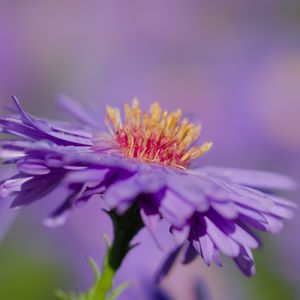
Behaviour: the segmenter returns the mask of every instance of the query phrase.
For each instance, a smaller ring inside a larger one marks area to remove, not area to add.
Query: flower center
[[[142,112],[139,106],[138,100],[134,98],[131,108],[126,102],[124,106],[125,116],[125,122],[123,125],[119,109],[108,106],[106,109],[107,113],[105,121],[108,129],[115,141],[120,151],[126,156],[136,158],[148,162],[154,162],[177,167],[184,168],[188,167],[191,161],[208,151],[212,145],[211,141],[200,146],[191,146],[198,137],[201,130],[201,126],[192,124],[185,118],[180,121],[182,112],[178,110],[170,113],[163,111],[157,102],[151,105],[149,113]]]

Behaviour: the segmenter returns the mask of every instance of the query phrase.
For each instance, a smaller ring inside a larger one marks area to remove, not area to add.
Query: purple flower
[[[123,125],[119,109],[107,107],[106,124],[109,132],[101,132],[96,121],[81,108],[69,101],[63,101],[63,107],[79,121],[71,125],[67,123],[42,120],[26,113],[15,97],[15,114],[0,119],[3,134],[13,135],[15,139],[2,138],[0,154],[6,164],[14,164],[17,172],[2,182],[0,190],[1,201],[13,198],[12,207],[20,207],[39,200],[55,191],[61,191],[61,204],[44,220],[47,226],[61,225],[74,208],[93,198],[102,198],[106,207],[121,214],[134,204],[138,205],[142,221],[155,239],[156,224],[163,218],[170,224],[170,232],[178,243],[180,250],[175,252],[165,268],[169,269],[178,252],[183,254],[183,262],[188,262],[200,255],[208,266],[213,262],[221,266],[220,252],[232,258],[246,275],[253,275],[255,271],[252,250],[261,244],[252,229],[277,233],[283,226],[283,220],[293,217],[296,205],[283,198],[264,192],[275,189],[288,190],[296,188],[292,179],[283,176],[264,172],[215,167],[192,167],[192,162],[210,149],[212,143],[206,143],[201,146],[194,146],[202,127],[189,123],[187,119],[180,121],[181,115],[180,109],[170,114],[162,110],[157,102],[152,105],[149,113],[141,112],[138,102],[134,100],[131,108],[125,103],[125,121]]]

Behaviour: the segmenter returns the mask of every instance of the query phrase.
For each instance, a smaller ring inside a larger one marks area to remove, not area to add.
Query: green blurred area
[[[33,228],[25,228],[17,224],[0,245],[0,299],[11,300],[50,300],[55,299],[54,290],[58,288],[64,290],[68,290],[70,277],[69,267],[65,264],[61,264],[60,259],[55,257],[55,253],[49,254],[49,249],[42,253],[38,251],[32,251],[32,244],[36,240],[40,243],[39,237],[28,233]],[[274,244],[269,240],[265,240],[264,248],[260,251],[255,251],[255,257],[257,273],[255,277],[249,278],[242,276],[235,268],[231,270],[230,266],[226,265],[223,270],[229,273],[233,283],[242,294],[233,300],[298,300],[296,293],[297,286],[287,279],[286,274],[280,267],[283,263],[274,249]]]
[[[239,280],[242,284],[244,293],[243,300],[291,300],[297,300],[297,286],[288,279],[286,270],[281,270],[281,267],[284,263],[280,259],[276,253],[274,253],[274,244],[270,240],[266,240],[262,249],[254,252],[256,267],[256,275],[252,278],[240,277]]]
[[[68,275],[65,270],[67,268],[60,264],[58,259],[53,255],[48,255],[46,250],[44,254],[34,250],[34,242],[33,240],[36,236],[32,234],[28,235],[27,244],[26,241],[27,229],[23,233],[19,225],[14,228],[0,245],[0,299],[11,300],[51,300],[55,299],[54,290],[66,286]]]

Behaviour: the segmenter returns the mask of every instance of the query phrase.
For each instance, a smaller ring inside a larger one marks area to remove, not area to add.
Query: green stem
[[[130,243],[134,237],[143,226],[141,219],[139,215],[137,207],[133,205],[124,215],[119,215],[113,211],[108,213],[113,221],[114,233],[114,238],[112,243],[110,246],[108,245],[107,253],[105,257],[103,262],[103,266],[100,278],[97,283],[95,288],[95,292],[92,300],[105,300],[113,286],[114,277],[117,271],[121,265],[124,259],[127,254],[133,247]]]

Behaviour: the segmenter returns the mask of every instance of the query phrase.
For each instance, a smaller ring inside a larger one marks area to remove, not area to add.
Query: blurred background
[[[248,1],[244,0],[208,1],[202,0],[176,1],[32,1],[0,0],[0,104],[9,104],[11,94],[16,94],[28,111],[41,117],[66,118],[55,108],[55,97],[63,92],[86,106],[94,107],[102,123],[105,104],[118,105],[137,96],[145,110],[153,100],[159,100],[166,109],[182,108],[192,119],[201,121],[204,128],[203,140],[213,140],[214,148],[202,158],[204,164],[259,169],[278,172],[294,177],[298,182],[300,177],[300,2],[290,0]],[[109,219],[101,212],[99,203],[91,203],[76,211],[64,227],[52,231],[43,227],[40,222],[47,214],[50,203],[38,203],[22,211],[17,217],[13,214],[11,228],[0,243],[0,299],[11,300],[55,300],[53,290],[57,288],[77,290],[85,289],[92,284],[92,273],[87,263],[87,257],[91,256],[100,263],[104,249],[102,233],[111,233]],[[263,251],[256,253],[257,275],[251,279],[243,277],[230,260],[225,260],[225,268],[206,267],[200,259],[187,267],[178,267],[162,285],[175,300],[185,299],[197,300],[205,298],[195,296],[200,289],[208,289],[212,300],[251,300],[300,299],[300,248],[299,235],[300,217],[299,212],[297,217],[288,223],[280,234],[270,237],[263,236],[265,243]],[[144,231],[136,238],[143,243],[131,252],[118,274],[117,281],[131,280],[132,286],[121,299],[145,299],[151,277],[164,256]],[[287,196],[295,201],[299,200],[299,191]],[[168,237],[162,224],[162,236],[166,235],[166,246]],[[0,215],[0,224],[4,222],[5,215]]]

